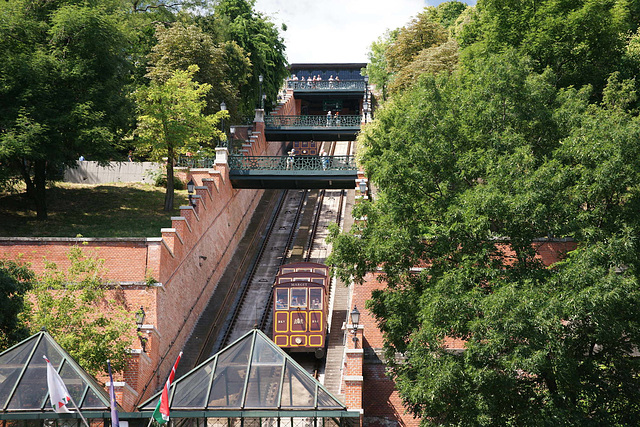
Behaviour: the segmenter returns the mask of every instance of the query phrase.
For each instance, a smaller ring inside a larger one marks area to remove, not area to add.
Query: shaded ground
[[[65,183],[56,183],[47,190],[48,221],[37,221],[33,203],[23,194],[0,194],[0,237],[75,237],[79,234],[85,237],[160,237],[160,228],[172,226],[170,217],[179,215],[179,206],[187,204],[187,190],[175,191],[174,212],[163,212],[164,189],[145,184],[133,183],[126,183],[98,185],[89,185]]]

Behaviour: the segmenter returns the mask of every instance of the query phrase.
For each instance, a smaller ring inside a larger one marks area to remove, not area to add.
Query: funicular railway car
[[[324,358],[327,328],[329,279],[328,267],[322,264],[305,262],[299,262],[280,266],[273,288],[274,296],[273,339],[278,346],[291,352],[313,352],[317,358]]]

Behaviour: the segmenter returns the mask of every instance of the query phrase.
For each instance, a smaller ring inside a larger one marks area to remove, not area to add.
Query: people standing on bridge
[[[334,116],[335,121],[335,125],[338,126],[340,126],[340,121],[339,112],[337,111]]]
[[[327,119],[326,126],[331,126],[332,115],[331,111],[328,111],[327,115]]]
[[[328,80],[329,82],[329,88],[333,88],[333,83],[334,81],[333,76],[332,74]]]
[[[323,167],[323,170],[326,170],[328,166],[329,160],[327,153],[324,149],[322,149],[320,154],[322,167]]]
[[[286,163],[286,168],[289,169],[293,169],[295,158],[295,150],[293,147],[288,153],[288,157]]]

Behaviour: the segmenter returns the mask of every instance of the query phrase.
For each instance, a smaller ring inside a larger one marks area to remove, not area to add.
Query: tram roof
[[[307,416],[326,417],[351,418],[359,417],[359,411],[348,411],[345,405],[328,391],[287,354],[258,329],[254,329],[174,382],[170,396],[170,410],[173,417],[250,417],[254,414],[260,414],[262,418]],[[154,411],[162,392],[158,393],[138,407],[139,411]]]

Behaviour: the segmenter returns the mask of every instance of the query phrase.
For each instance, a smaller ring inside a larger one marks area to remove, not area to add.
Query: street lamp
[[[137,327],[137,331],[138,337],[140,341],[141,347],[143,352],[146,352],[146,344],[148,340],[148,338],[144,337],[140,332],[144,323],[144,322],[146,315],[144,310],[142,306],[135,314],[136,323]]]
[[[359,190],[361,194],[363,194],[365,193],[367,189],[367,185],[365,180],[363,178],[359,183]]]
[[[189,201],[189,205],[195,207],[196,203],[195,198],[193,198],[193,194],[195,190],[195,184],[192,178],[191,178],[189,182],[187,184],[187,188]]]
[[[224,139],[220,141],[219,146],[225,146],[226,142],[225,120],[223,115],[223,117],[221,121],[221,129],[225,136],[225,139]],[[227,109],[226,103],[223,101],[220,105],[220,110],[222,111],[226,111]]]
[[[144,322],[146,315],[144,310],[143,307],[139,307],[141,308],[135,313],[136,324],[137,326],[137,330],[140,331]]]
[[[352,334],[354,335],[352,339],[355,348],[357,345],[357,340],[358,342],[357,333],[360,316],[360,313],[357,308],[358,307],[354,305],[354,309],[350,312],[350,316],[352,327]]]
[[[264,103],[263,88],[262,88],[264,77],[261,73],[258,77],[259,81],[260,99],[261,105],[261,109],[264,109]]]
[[[365,116],[364,119],[365,123],[367,123],[367,115],[369,106],[368,99],[368,86],[369,76],[365,74],[364,78],[365,86],[365,94],[363,106],[363,111]]]

